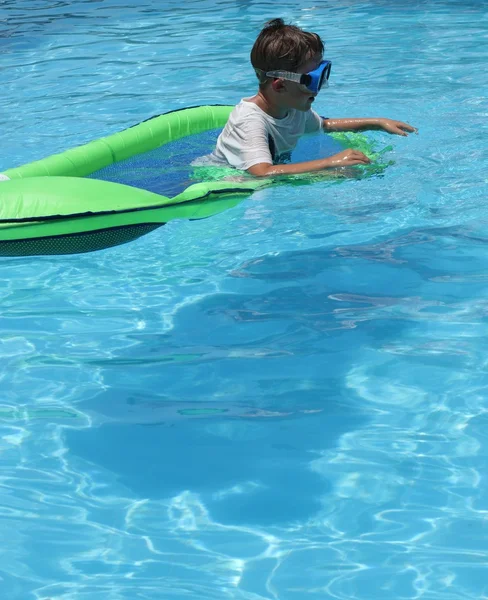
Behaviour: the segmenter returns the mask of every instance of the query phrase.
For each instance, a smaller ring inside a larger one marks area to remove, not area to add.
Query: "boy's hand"
[[[418,131],[416,128],[406,123],[400,121],[384,118],[378,120],[378,124],[379,128],[389,133],[404,136],[408,136],[407,132],[411,133],[413,132],[417,133]]]
[[[371,161],[365,154],[357,150],[351,149],[347,149],[326,159],[325,160],[327,164],[326,167],[339,167],[356,165],[361,164],[369,164]]]

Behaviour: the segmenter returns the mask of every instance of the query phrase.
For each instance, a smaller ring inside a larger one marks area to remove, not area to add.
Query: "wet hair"
[[[251,51],[251,63],[262,86],[270,79],[265,76],[266,72],[274,70],[284,70],[294,72],[304,63],[318,54],[322,54],[324,50],[324,45],[319,35],[315,33],[307,32],[296,26],[286,24],[280,17],[267,22],[258,36]]]

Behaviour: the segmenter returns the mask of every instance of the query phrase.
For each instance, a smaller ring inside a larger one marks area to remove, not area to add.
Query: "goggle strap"
[[[264,74],[268,77],[281,78],[296,82],[301,83],[302,78],[303,74],[296,73],[284,71],[271,71]]]

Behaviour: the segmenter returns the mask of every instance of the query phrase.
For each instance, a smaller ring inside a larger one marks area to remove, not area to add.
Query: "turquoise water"
[[[260,191],[234,208],[201,222],[174,222],[130,244],[83,256],[17,258],[0,260],[0,419],[1,597],[11,600],[178,600],[305,600],[479,599],[488,597],[487,368],[485,352],[488,306],[486,66],[487,4],[481,1],[399,1],[283,2],[280,7],[244,0],[169,2],[37,2],[17,0],[0,4],[0,141],[0,171],[108,134],[162,112],[192,104],[233,103],[255,90],[247,53],[263,21],[278,14],[323,35],[333,67],[330,87],[318,97],[318,111],[328,116],[390,116],[417,125],[420,135],[403,138],[371,133],[380,145],[392,144],[391,165],[383,177]]]

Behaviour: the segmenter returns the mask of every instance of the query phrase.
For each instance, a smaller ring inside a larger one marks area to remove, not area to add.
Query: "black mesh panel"
[[[72,234],[52,237],[35,238],[22,240],[0,241],[0,256],[22,256],[45,255],[72,254],[95,251],[129,242],[154,230],[163,224],[140,224]]]

